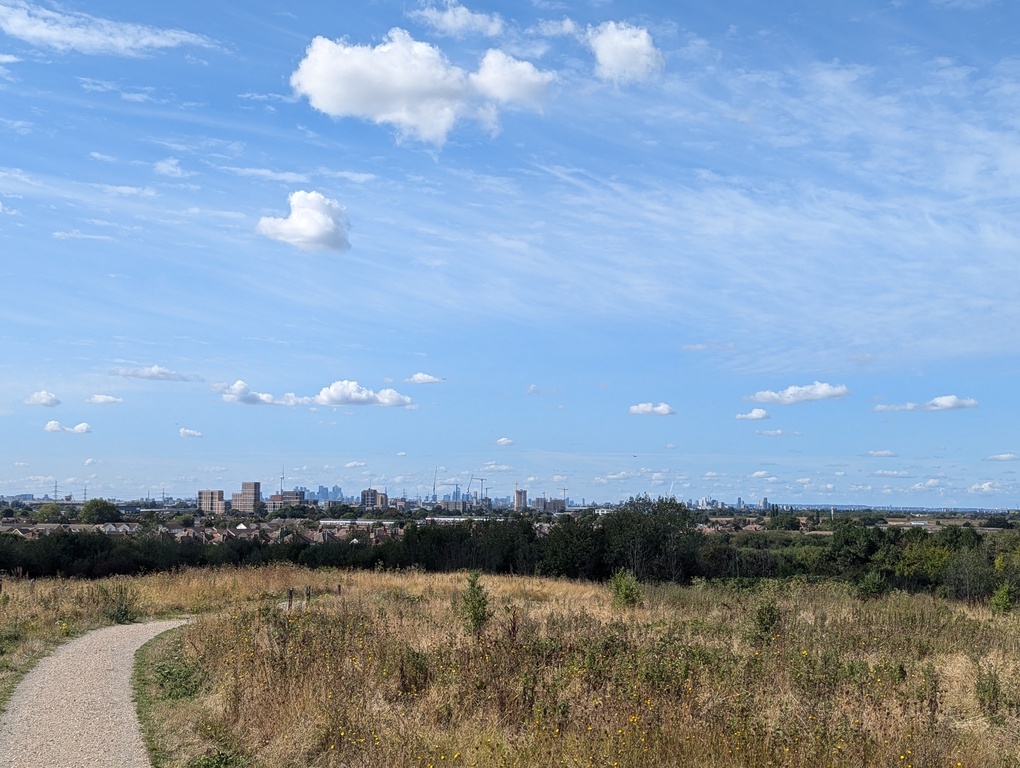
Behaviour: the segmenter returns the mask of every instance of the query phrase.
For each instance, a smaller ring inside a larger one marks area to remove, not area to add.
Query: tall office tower
[[[198,490],[198,507],[200,511],[218,515],[223,514],[231,507],[224,497],[224,491],[220,490]]]
[[[241,492],[232,494],[232,507],[237,511],[244,514],[254,514],[256,504],[261,501],[261,487],[260,482],[242,482],[242,487]]]
[[[527,491],[522,489],[514,491],[514,511],[521,512],[527,509]]]

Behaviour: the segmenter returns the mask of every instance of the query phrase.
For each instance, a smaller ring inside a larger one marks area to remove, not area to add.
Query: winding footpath
[[[182,619],[107,627],[90,632],[62,646],[41,661],[20,683],[0,720],[0,768],[151,768],[142,739],[132,695],[131,678],[135,651],[151,638],[185,623]]]

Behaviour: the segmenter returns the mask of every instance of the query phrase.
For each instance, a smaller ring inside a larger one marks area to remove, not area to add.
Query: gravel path
[[[135,651],[146,642],[161,633],[185,623],[181,620],[111,626],[90,632],[60,647],[51,655],[43,659],[20,683],[0,720],[0,768],[149,768],[150,764],[141,736],[132,695],[131,678]]]

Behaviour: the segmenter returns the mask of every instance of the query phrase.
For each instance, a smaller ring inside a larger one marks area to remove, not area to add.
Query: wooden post
[[[290,588],[288,591],[288,609],[287,607],[288,612],[292,610],[293,606],[294,593],[294,589]]]
[[[305,593],[305,602],[304,607],[307,609],[309,605],[311,594],[311,586],[306,584]]]

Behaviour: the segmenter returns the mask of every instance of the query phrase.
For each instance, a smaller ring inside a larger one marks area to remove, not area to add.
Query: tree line
[[[466,570],[604,580],[623,568],[642,582],[688,582],[695,578],[751,581],[762,578],[799,577],[841,579],[875,592],[893,588],[915,591],[929,590],[964,599],[983,598],[1002,588],[1020,589],[1020,530],[982,535],[970,526],[945,525],[930,533],[916,526],[882,528],[852,517],[836,518],[830,535],[808,536],[783,530],[705,534],[697,529],[698,517],[675,499],[634,498],[609,514],[562,518],[539,531],[530,516],[440,525],[406,522],[401,537],[374,545],[346,541],[311,543],[295,534],[273,543],[240,539],[213,544],[150,533],[116,538],[99,533],[56,533],[30,540],[11,534],[0,535],[0,571],[31,576],[99,577],[117,574],[135,574],[186,567],[253,565],[284,561],[312,567],[367,568],[419,568],[430,571]]]

